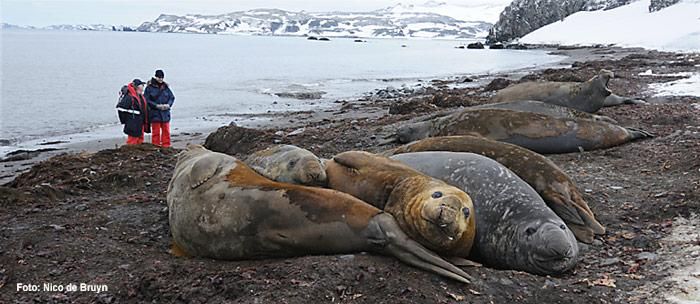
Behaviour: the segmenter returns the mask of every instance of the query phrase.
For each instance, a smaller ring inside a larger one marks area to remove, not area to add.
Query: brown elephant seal
[[[596,219],[593,213],[574,182],[567,174],[548,158],[525,148],[510,144],[473,136],[449,136],[423,139],[385,152],[384,155],[394,155],[413,152],[432,151],[467,152],[479,154],[493,159],[515,173],[537,191],[547,204],[567,225],[580,242],[591,243],[596,234],[605,234],[605,229]]]
[[[329,187],[352,195],[393,215],[402,229],[413,239],[444,256],[467,257],[470,252],[475,233],[474,207],[469,196],[459,189],[439,180],[425,175],[397,161],[366,152],[351,151],[338,154],[326,163],[326,168]]]
[[[467,109],[446,116],[409,124],[400,127],[392,139],[402,144],[429,137],[460,135],[476,135],[499,141],[515,144],[529,149],[539,153],[550,154],[576,152],[607,148],[623,144],[630,141],[653,136],[649,132],[623,127],[604,122],[585,119],[557,118],[537,113],[507,110],[503,109],[485,109],[471,110]]]
[[[351,196],[337,191],[276,182],[261,176],[239,160],[229,155],[209,151],[202,147],[191,145],[180,156],[168,188],[167,199],[169,210],[169,220],[174,246],[187,255],[227,260],[238,260],[298,256],[314,254],[332,254],[368,251],[391,255],[410,265],[463,282],[469,282],[469,275],[411,239],[400,229],[393,216]]]
[[[258,151],[245,158],[244,162],[258,173],[268,178],[279,182],[290,183],[313,186],[324,186],[326,182],[326,177],[325,170],[320,159],[310,151],[293,145],[274,145],[262,150]]]
[[[419,152],[396,155],[391,157],[425,174],[444,181],[470,194],[476,209],[476,236],[471,258],[484,264],[495,268],[526,271],[534,274],[545,275],[560,274],[573,268],[579,260],[579,249],[575,237],[565,224],[545,203],[535,190],[515,174],[499,163],[487,157],[471,153],[445,152]]]
[[[492,100],[496,102],[502,102],[520,100],[535,100],[567,107],[590,113],[598,112],[604,105],[604,101],[611,93],[607,86],[610,79],[614,77],[613,72],[606,70],[601,70],[598,75],[585,82],[553,82],[537,81],[525,82],[513,85],[499,91],[495,94]]]
[[[542,114],[557,118],[583,119],[587,119],[617,124],[617,121],[606,116],[593,114],[566,107],[533,100],[515,100],[517,101],[501,102],[470,107],[467,109],[504,109],[509,110],[529,112]]]

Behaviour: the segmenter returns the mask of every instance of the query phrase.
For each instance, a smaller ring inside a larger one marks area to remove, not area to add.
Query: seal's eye
[[[535,233],[536,231],[536,229],[531,227],[530,227],[525,230],[525,231],[528,236],[529,236]]]
[[[290,168],[295,166],[297,162],[296,160],[293,160],[289,162],[288,165]]]
[[[462,213],[464,214],[465,218],[469,218],[470,213],[469,209],[465,207],[466,208],[462,208]]]
[[[432,193],[431,197],[434,199],[437,199],[442,197],[443,195],[443,193],[439,191],[435,191],[437,192]]]
[[[566,227],[563,223],[561,226],[560,224],[560,229],[565,230],[566,230]]]

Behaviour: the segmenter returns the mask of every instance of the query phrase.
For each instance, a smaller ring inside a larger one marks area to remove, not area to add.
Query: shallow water
[[[549,64],[559,61],[563,57],[546,55],[543,51],[480,50],[455,49],[464,42],[439,40],[369,40],[365,43],[356,43],[351,39],[334,39],[328,42],[307,40],[300,37],[272,37],[78,31],[8,31],[2,31],[2,78],[0,139],[9,140],[11,144],[0,147],[0,154],[44,140],[67,137],[71,140],[109,136],[121,137],[115,109],[119,87],[136,77],[147,81],[156,69],[163,69],[176,97],[173,113],[173,126],[179,130],[209,128],[227,124],[231,116],[217,114],[263,113],[269,111],[305,110],[329,106],[333,100],[353,97],[374,89],[414,82],[418,79],[468,74],[482,74]],[[320,100],[300,100],[276,97],[275,92],[326,92]]]

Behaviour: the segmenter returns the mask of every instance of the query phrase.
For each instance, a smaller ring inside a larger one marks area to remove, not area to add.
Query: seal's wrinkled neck
[[[399,143],[409,143],[418,140],[426,138],[432,136],[433,123],[432,119],[428,121],[418,122],[400,127],[397,131],[397,139]]]

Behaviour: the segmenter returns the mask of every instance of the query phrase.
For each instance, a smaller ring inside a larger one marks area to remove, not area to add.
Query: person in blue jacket
[[[151,124],[152,140],[152,144],[166,148],[171,146],[170,129],[171,111],[175,98],[167,83],[163,80],[165,76],[163,70],[156,70],[155,75],[149,82],[145,90],[144,94],[149,106],[149,116]]]

